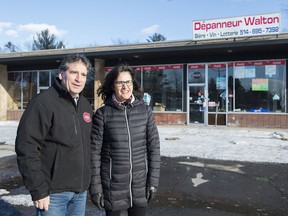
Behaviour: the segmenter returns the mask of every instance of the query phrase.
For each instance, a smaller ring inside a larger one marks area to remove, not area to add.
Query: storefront
[[[263,127],[270,122],[264,122],[264,119],[268,119],[271,115],[287,113],[286,90],[286,61],[282,59],[276,60],[239,61],[233,62],[221,62],[165,65],[133,66],[136,73],[136,77],[149,98],[149,104],[157,116],[164,112],[171,117],[165,123],[172,124],[182,124],[185,120],[185,124],[224,125],[239,126],[242,119],[246,119],[246,127],[258,127],[263,118]],[[253,117],[249,123],[249,117],[252,113]],[[182,113],[185,113],[186,118],[184,121]],[[106,68],[106,72],[108,72],[113,68]],[[173,116],[179,116],[171,122]],[[257,115],[258,121],[254,122],[255,117]],[[187,78],[183,77],[187,74]]]
[[[257,126],[261,123],[263,128],[270,123],[263,119],[267,120],[271,114],[283,114],[287,113],[286,88],[286,60],[259,60],[255,61],[231,62],[221,62],[202,64],[188,64],[188,83],[189,89],[188,96],[189,104],[187,110],[189,110],[187,117],[187,122],[192,123],[202,123],[212,125],[234,125],[245,124],[250,127]],[[246,123],[240,121],[246,118]],[[255,122],[252,120],[255,118],[259,119]],[[252,113],[253,119],[249,120]]]
[[[198,125],[221,125],[243,127],[255,127],[262,128],[271,127],[288,128],[287,97],[287,82],[288,34],[278,34],[280,35],[223,40],[165,42],[88,48],[67,50],[55,50],[19,53],[0,54],[0,95],[1,99],[0,110],[0,120],[19,120],[29,101],[32,97],[48,88],[53,82],[53,77],[57,76],[60,60],[66,55],[72,53],[83,53],[90,59],[94,66],[93,72],[89,74],[88,81],[84,93],[96,110],[102,103],[95,93],[105,75],[114,66],[121,62],[127,62],[135,68],[137,78],[145,93],[145,97],[150,99],[150,105],[153,110],[157,124]]]

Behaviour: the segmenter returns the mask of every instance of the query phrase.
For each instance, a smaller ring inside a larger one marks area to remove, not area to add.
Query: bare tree
[[[25,42],[24,45],[26,51],[32,51],[33,49],[33,42],[29,41],[31,42]]]
[[[130,44],[132,43],[128,41],[130,40],[118,39],[116,40],[112,40],[112,43],[115,45],[125,45]]]
[[[0,46],[0,53],[9,53],[22,51],[20,50],[22,49],[11,42],[10,41],[6,43],[2,49]]]
[[[126,39],[118,39],[116,40],[112,40],[113,45],[123,45],[136,44],[140,42],[138,41],[129,41],[128,39],[124,40]]]
[[[8,51],[9,52],[15,52],[20,51],[20,48],[19,48],[11,42],[10,41],[8,42],[4,45],[4,52]]]

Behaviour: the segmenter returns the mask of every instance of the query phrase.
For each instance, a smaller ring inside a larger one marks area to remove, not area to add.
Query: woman
[[[120,216],[121,210],[127,210],[129,216],[142,216],[146,215],[146,208],[149,202],[155,194],[158,186],[160,170],[160,146],[158,130],[155,124],[153,113],[150,107],[143,102],[143,93],[136,81],[133,69],[126,64],[122,64],[117,66],[110,72],[107,75],[102,86],[98,89],[97,93],[103,100],[105,105],[97,110],[93,117],[92,140],[92,180],[90,189],[92,202],[100,209],[105,209],[107,216]]]

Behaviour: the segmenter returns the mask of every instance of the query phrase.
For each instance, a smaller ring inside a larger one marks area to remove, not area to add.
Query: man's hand
[[[43,209],[44,211],[48,211],[50,202],[50,196],[48,196],[44,198],[39,200],[33,201],[35,207],[39,209]]]
[[[148,203],[153,199],[156,194],[157,190],[155,187],[149,187],[148,189],[147,187],[146,193],[146,197],[148,201]]]

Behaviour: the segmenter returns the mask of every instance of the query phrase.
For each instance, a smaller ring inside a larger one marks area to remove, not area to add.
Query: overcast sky
[[[47,29],[57,37],[57,40],[62,40],[67,48],[77,48],[91,46],[96,46],[117,44],[120,39],[123,42],[127,41],[131,43],[140,43],[147,42],[146,39],[154,33],[159,33],[165,36],[168,41],[183,40],[187,40],[192,39],[192,22],[196,20],[217,19],[222,18],[273,13],[281,13],[282,19],[282,32],[288,32],[288,4],[287,0],[205,0],[198,1],[194,0],[99,0],[66,1],[52,0],[47,1],[31,0],[20,1],[11,0],[9,1],[1,1],[0,6],[1,10],[0,19],[0,47],[2,48],[9,41],[25,50],[25,44],[32,43],[35,33]]]

